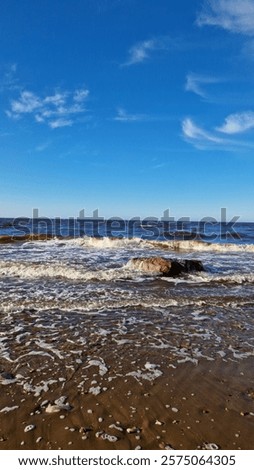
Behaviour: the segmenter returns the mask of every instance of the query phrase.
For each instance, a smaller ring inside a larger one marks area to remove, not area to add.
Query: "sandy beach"
[[[85,371],[87,379],[82,389],[79,385],[84,377],[82,365],[70,373],[70,377],[62,383],[52,384],[47,392],[35,397],[35,393],[22,390],[14,384],[5,385],[0,401],[0,449],[183,449],[252,449],[254,429],[254,382],[251,361],[247,360],[225,364],[219,360],[214,363],[201,362],[197,367],[189,363],[180,365],[175,369],[168,367],[165,361],[163,376],[150,380],[129,376],[125,380],[121,377],[124,372],[128,374],[129,356],[121,366],[108,350],[107,365],[111,364],[104,376],[98,367],[98,363]],[[68,407],[49,414],[50,407],[60,398]],[[38,380],[36,369],[36,360],[26,366],[35,369],[29,372]],[[25,432],[25,428],[32,424],[33,430]],[[136,354],[142,355],[141,351],[133,351],[133,358]]]

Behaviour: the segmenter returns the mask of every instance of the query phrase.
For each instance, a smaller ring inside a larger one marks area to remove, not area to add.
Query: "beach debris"
[[[164,422],[157,420],[155,421],[155,425],[159,425],[160,426],[164,425]]]
[[[41,409],[43,407],[46,407],[49,402],[49,400],[45,400],[41,403],[40,407],[41,405]]]
[[[115,442],[119,440],[120,439],[116,436],[105,433],[107,432],[102,431],[98,431],[98,433],[97,431],[95,435],[97,439],[98,438],[99,438],[103,440],[108,440],[110,442]]]
[[[25,433],[29,432],[35,429],[37,427],[33,424],[29,424],[31,425],[27,425],[24,430]]]
[[[36,443],[39,443],[43,438],[41,436],[36,439]]]
[[[64,410],[66,411],[70,411],[72,408],[70,404],[67,402],[66,404],[65,402],[67,398],[68,397],[63,396],[58,399],[54,401],[54,404],[49,403],[46,408],[45,411],[45,412],[50,414],[57,413]]]
[[[119,432],[123,432],[123,428],[120,426],[113,423],[114,424],[109,425],[110,430],[111,429],[115,429],[119,431]]]
[[[207,450],[219,450],[220,448],[217,444],[213,443],[208,443],[206,442],[202,444],[202,449]]]
[[[57,405],[53,405],[49,404],[46,408],[45,411],[46,413],[51,414],[60,412],[63,409],[61,408]]]
[[[164,443],[166,442],[162,442],[159,444],[159,448],[165,450],[174,450],[174,448],[169,444]]]
[[[80,427],[79,429],[79,433],[80,433],[83,435],[81,436],[82,440],[84,440],[88,439],[89,435],[89,432],[93,431],[92,430],[92,428],[90,428]]]
[[[19,407],[17,404],[16,406],[8,407],[8,406],[0,410],[0,413],[6,413],[16,410],[14,409],[18,409]]]
[[[136,427],[131,427],[130,429],[130,427],[126,429],[126,432],[129,434],[136,433],[140,433],[140,429]]]

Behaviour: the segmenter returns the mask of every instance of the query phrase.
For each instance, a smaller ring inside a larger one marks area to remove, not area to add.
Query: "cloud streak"
[[[185,90],[188,91],[192,92],[203,98],[207,98],[207,94],[205,90],[203,88],[204,85],[211,84],[219,83],[220,80],[214,77],[201,75],[196,74],[191,72],[186,76]]]
[[[203,129],[195,124],[192,119],[188,118],[185,118],[182,123],[182,129],[184,137],[188,139],[187,140],[201,144],[205,142],[208,142],[217,144],[221,144],[223,141],[223,139],[219,138],[208,132]]]
[[[122,108],[118,108],[117,110],[117,114],[114,118],[113,117],[114,121],[125,122],[136,122],[145,121],[149,119],[149,118],[147,115],[143,114],[133,114],[127,113],[125,109]]]
[[[10,91],[15,90],[19,88],[18,80],[16,76],[17,66],[18,65],[14,63],[4,67],[2,77],[0,80],[0,92]]]
[[[254,4],[253,0],[204,0],[203,6],[201,12],[198,14],[196,23],[200,26],[208,25],[209,26],[217,26],[230,32],[244,34],[242,35],[254,36]]]
[[[16,119],[20,119],[26,116],[31,116],[35,122],[48,125],[52,129],[56,129],[61,127],[72,126],[76,120],[77,116],[86,112],[85,103],[89,95],[89,91],[86,89],[77,89],[73,92],[67,91],[60,92],[58,91],[51,95],[43,97],[28,90],[22,91],[17,99],[11,100],[9,109],[6,110],[6,113],[9,118]]]
[[[137,43],[130,48],[128,52],[128,57],[126,62],[121,65],[123,66],[130,66],[142,63],[149,59],[155,51],[166,50],[169,48],[171,40],[168,36],[162,36],[162,37],[145,40]]]
[[[202,150],[207,149],[214,149],[214,148],[226,151],[233,151],[238,150],[243,147],[249,148],[253,149],[253,143],[251,142],[230,139],[219,136],[214,132],[223,132],[229,134],[235,134],[240,132],[239,128],[233,132],[228,132],[233,129],[229,128],[224,130],[221,128],[215,128],[215,131],[211,132],[207,131],[201,127],[195,124],[191,118],[187,117],[182,122],[182,131],[183,137],[186,141],[190,143],[195,147]],[[227,123],[227,120],[224,122]],[[254,121],[253,126],[254,128]]]

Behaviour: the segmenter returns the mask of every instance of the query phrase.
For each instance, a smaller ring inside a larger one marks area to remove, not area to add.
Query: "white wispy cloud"
[[[190,143],[195,147],[199,149],[205,150],[214,149],[219,149],[225,151],[236,151],[243,148],[249,149],[253,150],[254,146],[253,142],[244,141],[237,139],[231,139],[222,137],[217,133],[222,131],[220,127],[220,129],[216,128],[211,132],[204,129],[204,128],[197,125],[195,123],[191,118],[187,117],[182,122],[182,131],[183,137],[186,141]],[[237,132],[227,132],[227,134],[232,134]],[[254,122],[253,125],[254,128]]]
[[[49,122],[49,126],[53,129],[59,128],[62,127],[69,127],[73,125],[73,120],[69,119],[60,118]]]
[[[226,117],[225,121],[222,126],[218,127],[217,130],[223,133],[228,134],[238,134],[254,128],[254,112],[252,111],[249,111],[245,112],[232,114]]]
[[[42,143],[36,146],[35,149],[36,152],[43,152],[50,146],[50,142],[46,142]]]
[[[37,94],[28,90],[22,91],[17,99],[11,99],[10,106],[6,111],[7,117],[14,119],[19,119],[27,115],[31,116],[37,123],[43,123],[47,125],[52,129],[73,125],[75,120],[76,115],[86,113],[85,102],[89,95],[89,90],[85,89],[77,89],[73,92],[67,91],[58,91],[53,94],[46,96],[40,96]]]
[[[202,9],[197,18],[197,24],[200,26],[207,25],[220,27],[230,32],[239,33],[250,36],[254,35],[254,4],[253,0],[204,0]]]
[[[191,118],[185,118],[182,123],[182,129],[184,137],[185,137],[193,142],[203,143],[206,142],[210,142],[220,144],[224,141],[222,139],[206,131],[202,128],[196,125]]]
[[[220,81],[219,79],[214,77],[210,76],[201,75],[190,72],[186,77],[185,90],[188,91],[192,92],[203,98],[207,98],[207,92],[203,89],[204,85],[211,84],[219,83]]]
[[[16,65],[15,63],[4,66],[2,70],[0,70],[0,92],[15,90],[19,88],[18,78],[17,78],[16,74],[17,68],[17,64]]]
[[[126,122],[131,122],[144,121],[149,119],[149,117],[147,115],[143,114],[133,114],[127,113],[127,111],[123,108],[118,108],[117,111],[117,115],[113,118],[115,121]]]
[[[167,36],[161,36],[163,37],[154,38],[142,41],[137,43],[130,48],[128,52],[128,58],[126,62],[121,65],[125,66],[129,66],[141,63],[148,59],[154,51],[165,50],[169,49],[170,38]]]

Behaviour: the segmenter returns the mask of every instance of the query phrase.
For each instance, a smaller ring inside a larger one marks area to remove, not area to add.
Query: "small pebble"
[[[103,418],[101,417],[99,417],[98,420],[98,422],[101,422],[99,423],[103,422]]]
[[[88,414],[92,414],[93,412],[93,410],[89,409],[87,411]]]
[[[132,433],[137,433],[141,431],[136,427],[131,427],[133,428],[128,428],[126,429],[127,433],[131,434]]]
[[[141,450],[143,448],[141,446],[137,446],[134,450]]]
[[[164,424],[164,423],[158,420],[156,420],[155,424],[161,426]]]
[[[44,407],[50,402],[48,400],[44,400],[41,404],[41,405],[39,406]]]
[[[29,432],[35,429],[36,426],[32,424],[28,425],[27,425],[24,430],[25,433]]]
[[[59,419],[60,418],[61,419],[65,419],[65,415],[60,415]]]
[[[177,413],[179,411],[176,407],[172,407],[172,411],[175,413]]]
[[[38,437],[36,440],[36,443],[39,443],[43,438],[42,437]]]

